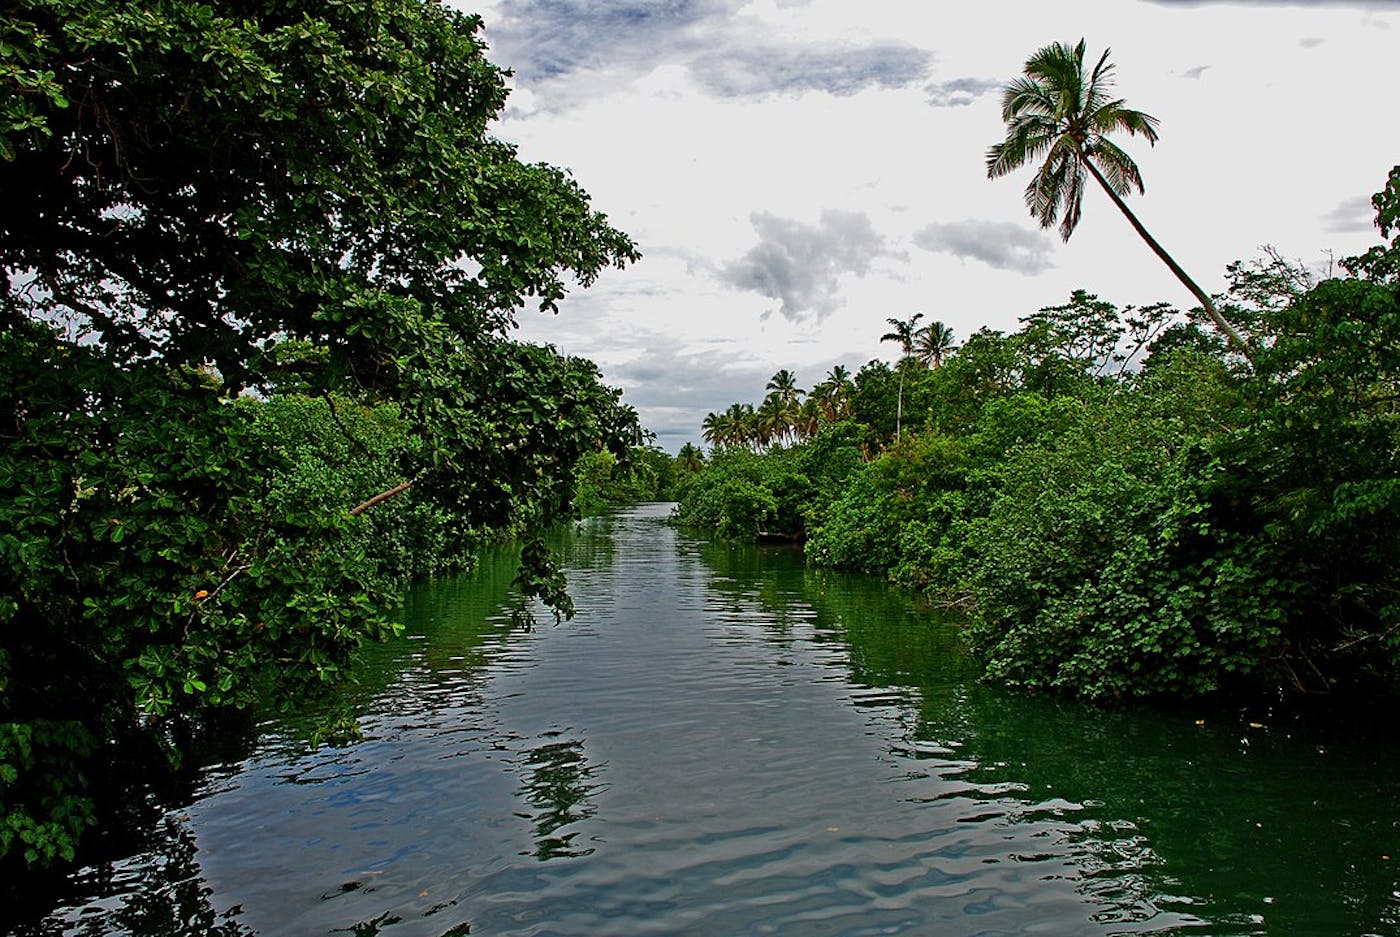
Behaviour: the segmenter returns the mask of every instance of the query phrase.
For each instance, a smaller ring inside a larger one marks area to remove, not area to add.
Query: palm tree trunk
[[[1209,318],[1243,356],[1253,364],[1253,357],[1247,342],[1219,311],[1210,297],[1175,261],[1150,234],[1090,160],[1081,151],[1080,159],[1132,226],[1157,256],[1161,259],[1202,305]]]
[[[900,439],[901,434],[902,412],[902,392],[904,380],[904,374],[901,366],[899,378],[897,401],[896,436],[896,442]]]

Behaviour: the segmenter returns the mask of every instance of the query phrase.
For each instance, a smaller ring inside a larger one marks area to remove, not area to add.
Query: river
[[[645,505],[582,522],[560,540],[579,616],[563,625],[535,609],[533,628],[520,624],[509,553],[488,553],[476,575],[422,586],[409,597],[406,638],[371,650],[336,712],[358,718],[364,738],[341,747],[308,747],[314,712],[267,721],[253,749],[205,769],[191,801],[169,807],[133,857],[76,875],[69,903],[14,934],[279,935],[799,935],[1400,934],[1400,754],[1390,733],[1347,734],[1192,711],[1096,707],[982,686],[958,647],[956,626],[879,581],[806,569],[796,548],[723,546],[669,528],[666,505]]]

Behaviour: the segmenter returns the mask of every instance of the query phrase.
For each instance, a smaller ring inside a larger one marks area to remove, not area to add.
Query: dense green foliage
[[[637,256],[563,170],[525,163],[486,130],[507,97],[501,72],[485,58],[477,21],[431,0],[359,0],[308,7],[269,2],[21,0],[7,5],[0,39],[0,435],[0,863],[39,865],[73,857],[77,836],[100,811],[112,760],[144,746],[176,757],[204,718],[227,709],[274,703],[339,679],[357,645],[390,634],[403,580],[454,566],[483,538],[525,533],[521,585],[567,614],[568,596],[537,531],[574,510],[579,461],[606,449],[621,456],[640,441],[635,417],[589,363],[508,338],[514,315],[527,303],[552,311],[571,278],[586,286],[604,269]]]
[[[715,451],[711,459],[696,472],[682,479],[677,492],[681,500],[676,517],[683,525],[713,530],[722,537],[741,539],[765,537],[798,539],[803,535],[814,505],[827,503],[843,487],[848,475],[860,464],[862,429],[847,422],[828,425],[798,449],[775,449],[761,455],[743,446],[726,446]]]
[[[698,464],[686,469],[678,458],[674,458],[655,446],[635,446],[621,458],[606,450],[590,453],[583,458],[578,467],[578,491],[575,503],[583,515],[600,513],[612,506],[643,502],[670,501],[676,498],[678,484],[684,474],[698,469]]]
[[[851,439],[873,441],[835,487],[812,485],[817,441],[758,453],[721,451],[687,490],[678,518],[742,537],[764,525],[733,520],[745,506],[771,524],[780,507],[806,535],[809,562],[878,573],[968,612],[967,641],[992,677],[1008,683],[1103,699],[1198,696],[1228,691],[1387,695],[1400,691],[1400,342],[1400,285],[1393,270],[1400,235],[1345,264],[1359,276],[1319,281],[1275,255],[1229,266],[1230,290],[1218,303],[1249,328],[1253,362],[1234,356],[1213,332],[1161,305],[1122,309],[1084,292],[1025,317],[1016,333],[977,332],[936,368],[905,358],[894,367],[871,361],[853,379]],[[1399,168],[1375,202],[1383,235],[1396,232]],[[902,397],[904,430],[895,438],[894,415]]]

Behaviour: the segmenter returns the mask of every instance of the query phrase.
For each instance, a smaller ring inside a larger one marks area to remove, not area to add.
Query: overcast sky
[[[1377,240],[1369,198],[1400,158],[1400,122],[1394,118],[1394,64],[1400,56],[1400,0],[1220,3],[1197,0],[1083,0],[946,4],[912,0],[454,0],[484,16],[491,60],[514,71],[513,93],[496,135],[519,145],[522,158],[566,167],[613,222],[636,240],[645,258],[565,300],[560,315],[522,315],[521,335],[594,360],[668,450],[698,439],[702,416],[736,401],[757,401],[773,372],[790,367],[808,389],[835,363],[855,369],[873,357],[894,360],[895,346],[878,342],[887,319],[917,312],[950,325],[959,341],[983,325],[1011,331],[1019,317],[1085,288],[1121,305],[1168,301],[1185,308],[1190,297],[1097,190],[1087,192],[1083,222],[1068,245],[1030,219],[1021,197],[1028,171],[991,182],[984,175],[985,150],[1003,137],[998,90],[1045,43],[1087,39],[1091,57],[1110,46],[1120,97],[1161,121],[1158,145],[1127,139],[1148,188],[1131,203],[1156,237],[1210,292],[1222,289],[1225,264],[1270,246],[1313,265],[1357,252]]]

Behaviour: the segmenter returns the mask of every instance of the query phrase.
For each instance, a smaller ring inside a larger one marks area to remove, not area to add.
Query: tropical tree
[[[886,318],[892,330],[880,336],[880,341],[894,341],[900,346],[902,354],[907,357],[913,355],[917,331],[917,324],[924,314],[916,311],[909,319]]]
[[[748,404],[734,403],[723,413],[725,432],[725,442],[730,445],[754,445],[757,441],[755,426],[754,408]]]
[[[889,317],[887,321],[893,329],[881,336],[880,341],[894,341],[900,345],[902,356],[897,369],[899,373],[896,419],[896,439],[900,438],[902,426],[902,409],[905,363],[913,354],[917,331],[917,323],[922,317],[922,312],[915,312],[907,321]]]
[[[800,417],[804,390],[796,385],[795,375],[787,369],[782,369],[773,376],[765,387],[771,394],[777,397],[783,424],[783,428],[779,435],[783,437],[800,435]]]
[[[743,404],[733,403],[724,412],[707,414],[702,423],[702,432],[707,442],[716,447],[748,444],[752,437],[752,408]]]
[[[831,369],[824,380],[812,389],[811,398],[817,401],[823,416],[829,423],[845,419],[849,411],[849,401],[852,382],[849,370],[843,365],[838,364]]]
[[[790,435],[791,427],[787,409],[777,393],[770,393],[754,412],[754,424],[759,445],[766,447],[782,441]]]
[[[1145,191],[1138,165],[1106,135],[1119,130],[1156,144],[1158,120],[1145,113],[1125,106],[1123,101],[1110,95],[1113,68],[1106,49],[1090,73],[1085,73],[1085,41],[1073,46],[1057,43],[1042,48],[1026,61],[1024,75],[1010,82],[1003,91],[1002,115],[1007,127],[1005,139],[989,149],[985,165],[990,179],[1006,175],[1031,162],[1044,158],[1024,194],[1031,214],[1047,229],[1058,221],[1060,234],[1067,241],[1080,221],[1086,174],[1097,182],[1145,242],[1201,304],[1209,318],[1241,354],[1252,360],[1249,346],[1233,325],[1224,318],[1210,297],[1155,240],[1122,199],[1132,190]]]
[[[725,418],[721,413],[709,412],[702,421],[702,435],[705,441],[712,446],[717,446],[723,444],[725,433]]]
[[[936,321],[918,330],[915,336],[914,355],[929,366],[935,368],[941,366],[946,355],[955,350],[952,328]]]
[[[774,374],[766,386],[766,390],[777,395],[784,406],[789,406],[798,401],[805,391],[796,386],[796,379],[792,372],[787,369],[783,369]]]
[[[677,469],[688,474],[698,473],[704,466],[704,456],[703,451],[692,443],[688,442],[682,446],[677,455],[675,461]],[[707,419],[716,415],[708,414]]]
[[[819,401],[814,397],[810,397],[796,408],[794,419],[794,433],[800,439],[806,439],[816,435],[819,430],[823,416],[823,412]]]
[[[590,363],[511,338],[514,320],[531,305],[552,312],[569,288],[639,256],[565,170],[523,161],[493,130],[507,95],[506,73],[487,60],[481,20],[434,1],[380,0],[298,6],[275,0],[132,4],[115,0],[7,0],[0,35],[0,648],[0,889],[17,867],[68,861],[104,799],[121,800],[109,780],[130,751],[174,751],[228,711],[280,704],[339,679],[362,642],[392,635],[403,584],[371,544],[383,518],[416,507],[450,521],[457,540],[524,533],[521,586],[567,612],[567,598],[542,536],[550,523],[573,514],[579,459],[603,446],[617,456],[637,442],[639,426]],[[360,413],[385,413],[384,447],[354,432]],[[325,407],[262,407],[293,386]],[[332,459],[338,442],[343,439],[355,455]]]

